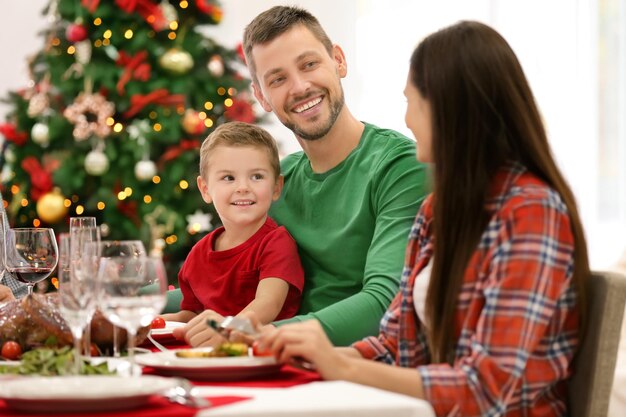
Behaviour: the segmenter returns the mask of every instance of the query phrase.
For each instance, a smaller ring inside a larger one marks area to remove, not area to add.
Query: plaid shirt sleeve
[[[17,300],[27,295],[28,289],[27,285],[16,280],[11,274],[6,271],[0,271],[0,284],[4,285],[11,289],[13,295]]]
[[[554,398],[553,392],[559,392],[559,385],[568,375],[568,369],[578,342],[578,312],[576,308],[576,297],[571,281],[573,266],[573,238],[565,206],[554,192],[546,191],[547,195],[536,198],[519,198],[502,208],[491,222],[482,237],[479,249],[470,260],[457,308],[457,325],[460,332],[454,365],[432,364],[418,367],[426,398],[433,406],[437,415],[492,416],[525,414],[524,410],[534,410],[531,414],[553,416],[567,414],[562,399]]]
[[[15,298],[18,299],[26,295],[29,287],[27,285],[16,280],[9,272],[5,271],[4,256],[5,246],[4,248],[7,233],[8,225],[8,220],[3,205],[0,206],[0,284],[8,287],[12,291]],[[3,200],[0,192],[0,194],[0,205]]]

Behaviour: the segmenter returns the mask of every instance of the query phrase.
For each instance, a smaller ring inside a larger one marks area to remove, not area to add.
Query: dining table
[[[191,374],[184,372],[179,376],[176,368],[149,366],[151,357],[157,358],[161,355],[172,355],[179,349],[190,348],[174,339],[166,343],[168,352],[160,352],[148,343],[144,344],[153,354],[146,354],[144,361],[141,354],[136,355],[139,364],[143,364],[140,381],[153,381],[149,378],[172,379],[183,376],[193,385],[192,393],[196,397],[208,400],[202,407],[193,407],[173,402],[164,395],[155,394],[136,406],[117,410],[107,410],[106,406],[101,410],[82,411],[78,408],[57,407],[55,401],[48,401],[42,410],[31,409],[26,413],[11,406],[10,401],[0,400],[0,416],[11,417],[37,417],[41,416],[72,417],[102,416],[113,417],[196,417],[241,416],[259,417],[290,416],[320,417],[363,416],[434,417],[434,410],[426,401],[346,381],[324,381],[317,372],[287,364],[275,364],[265,368],[267,372],[244,374],[223,373],[211,374],[210,369],[205,376],[202,369]],[[86,381],[93,381],[86,376]]]

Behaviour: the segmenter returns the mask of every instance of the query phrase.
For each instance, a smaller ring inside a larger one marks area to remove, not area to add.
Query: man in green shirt
[[[376,334],[380,320],[398,289],[408,235],[412,222],[427,191],[425,167],[416,161],[414,142],[395,131],[380,128],[357,120],[345,105],[341,80],[348,74],[343,50],[332,43],[315,17],[302,8],[276,6],[260,14],[246,27],[243,44],[255,96],[266,111],[273,112],[284,125],[293,131],[303,151],[286,157],[281,165],[285,183],[281,198],[272,207],[271,216],[288,230],[296,240],[305,272],[305,284],[299,316],[275,324],[279,326],[284,322],[318,319],[335,345],[347,345],[368,335]],[[213,337],[199,317],[197,322],[192,322],[184,329],[186,340],[194,346],[204,345]]]

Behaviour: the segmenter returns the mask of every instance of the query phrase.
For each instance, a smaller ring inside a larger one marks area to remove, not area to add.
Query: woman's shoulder
[[[548,210],[553,210],[560,213],[567,214],[567,208],[563,200],[557,191],[538,176],[529,171],[525,170],[512,180],[503,196],[500,210],[506,213],[538,206]]]

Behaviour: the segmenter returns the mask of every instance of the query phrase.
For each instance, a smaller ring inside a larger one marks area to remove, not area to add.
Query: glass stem
[[[140,371],[139,373],[135,366],[134,349],[135,347],[136,329],[127,329],[127,335],[128,339],[127,344],[128,356],[128,360],[130,367],[130,374],[132,377],[136,377],[140,376]]]
[[[113,357],[117,357],[116,358],[120,357],[119,340],[119,331],[118,326],[114,325],[112,325],[112,336],[113,342],[112,340],[113,346]]]
[[[81,356],[82,344],[82,336],[83,328],[77,327],[72,329],[73,336],[74,342],[74,375],[80,375],[82,368],[82,360]]]
[[[86,325],[83,336],[84,354],[87,358],[91,358],[91,320],[89,320]]]

